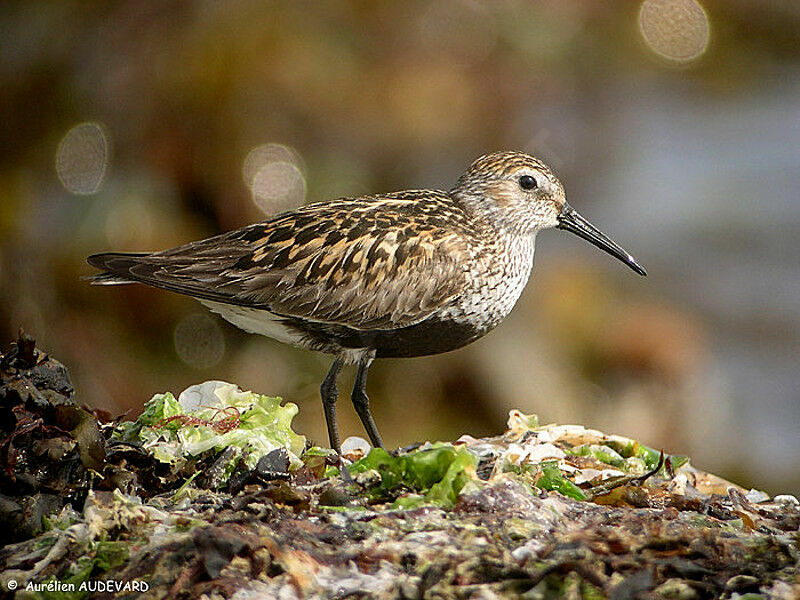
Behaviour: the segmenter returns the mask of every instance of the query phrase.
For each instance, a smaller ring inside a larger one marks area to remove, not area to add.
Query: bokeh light
[[[109,163],[109,140],[105,129],[100,123],[86,122],[78,125],[69,130],[59,144],[56,154],[56,172],[63,186],[71,193],[85,195],[96,193],[102,184]]]
[[[710,30],[709,20],[703,7],[694,0],[647,0],[642,4],[639,16],[639,29],[648,47],[659,56],[675,63],[686,64],[698,59],[706,50],[709,42]]]
[[[215,319],[206,313],[194,313],[183,318],[176,327],[174,333],[174,345],[176,353],[184,363],[194,368],[203,369],[216,365],[222,358],[225,352],[225,342],[223,333]]]
[[[244,181],[250,189],[254,203],[267,215],[271,215],[300,206],[305,201],[306,185],[302,162],[298,153],[291,148],[278,144],[266,144],[257,147],[250,151],[244,161],[242,171]]]

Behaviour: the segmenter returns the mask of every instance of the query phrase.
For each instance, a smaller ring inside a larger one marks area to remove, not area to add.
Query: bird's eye
[[[519,183],[520,187],[524,190],[531,190],[537,188],[537,183],[536,179],[532,176],[528,175],[524,175],[519,178]]]

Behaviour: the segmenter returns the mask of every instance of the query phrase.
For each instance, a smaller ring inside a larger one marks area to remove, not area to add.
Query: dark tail
[[[170,251],[155,253],[120,253],[116,252],[96,254],[87,258],[88,264],[103,271],[89,278],[94,285],[112,285],[140,283],[197,298],[232,304],[254,305],[249,299],[240,299],[232,292],[220,285],[208,284],[209,276],[213,280],[224,262],[214,257],[205,264],[190,252],[183,253],[179,251],[195,246],[188,245]],[[238,259],[238,254],[232,257],[226,256],[227,263]],[[166,254],[178,250],[177,254]]]
[[[87,277],[93,285],[114,285],[134,283],[140,278],[131,276],[131,268],[141,262],[138,260],[149,255],[146,253],[102,253],[89,256],[86,261],[92,266],[103,271],[103,272]]]

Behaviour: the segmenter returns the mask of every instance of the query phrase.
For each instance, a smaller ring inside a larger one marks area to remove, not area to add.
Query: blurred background
[[[331,359],[240,332],[187,298],[141,286],[89,287],[86,255],[105,250],[159,250],[247,224],[307,202],[407,188],[449,188],[475,157],[499,149],[524,149],[546,160],[561,177],[572,205],[636,256],[651,274],[641,277],[573,235],[551,230],[539,235],[534,276],[512,316],[491,335],[463,350],[428,358],[376,362],[368,386],[377,420],[389,445],[501,433],[510,408],[538,413],[543,422],[579,423],[691,456],[695,465],[774,494],[800,490],[800,3],[757,0],[650,0],[638,2],[475,0],[313,2],[91,2],[4,3],[0,9],[0,343],[6,349],[20,326],[70,369],[80,402],[133,416],[153,394],[216,378],[295,402],[301,407],[296,429],[318,443],[327,444],[318,388]],[[340,418],[344,435],[364,435],[346,396],[354,374],[348,369],[341,383]]]

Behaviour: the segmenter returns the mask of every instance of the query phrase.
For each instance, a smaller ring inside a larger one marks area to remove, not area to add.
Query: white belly
[[[303,348],[309,347],[305,338],[297,331],[287,327],[281,322],[280,318],[265,310],[221,303],[205,300],[199,300],[202,304],[234,325],[250,333],[260,334],[285,343]]]

